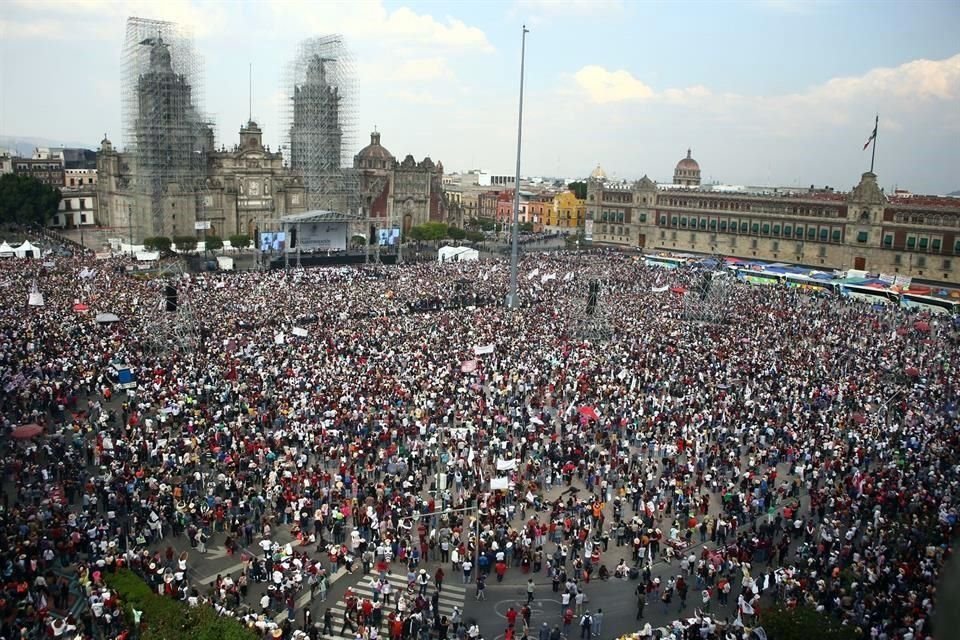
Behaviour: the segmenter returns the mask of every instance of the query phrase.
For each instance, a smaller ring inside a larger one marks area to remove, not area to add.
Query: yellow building
[[[570,191],[565,191],[555,196],[553,202],[553,206],[550,212],[548,221],[545,222],[546,226],[566,228],[574,228],[582,227],[584,223],[586,215],[586,200],[578,199],[574,193]]]

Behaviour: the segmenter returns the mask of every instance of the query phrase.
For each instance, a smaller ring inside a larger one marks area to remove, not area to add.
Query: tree
[[[455,227],[448,227],[448,238],[459,241],[465,239],[468,233],[462,229]]]
[[[482,242],[487,238],[482,231],[466,231],[466,239],[471,242],[477,243]]]
[[[164,254],[170,253],[171,247],[171,239],[166,237],[159,236],[157,237],[148,237],[144,239],[143,243],[146,250],[151,251],[157,251]]]
[[[354,247],[363,247],[367,243],[367,239],[363,236],[358,234],[351,237],[350,244]]]
[[[216,251],[222,249],[224,245],[223,241],[220,237],[216,236],[208,235],[205,240],[205,245],[206,249],[212,251]]]
[[[819,640],[856,640],[858,635],[854,627],[841,625],[838,621],[829,616],[818,612],[810,607],[801,605],[793,609],[786,609],[780,606],[776,606],[764,613],[762,620],[762,627],[769,638],[779,640],[808,640],[812,638]]]
[[[524,222],[519,224],[519,232],[533,232],[534,228],[533,223],[528,222]]]
[[[173,238],[173,242],[176,246],[178,252],[185,253],[189,253],[196,250],[198,242],[196,236],[177,236]]]
[[[234,249],[241,250],[249,247],[251,239],[249,235],[243,234],[230,235],[229,240],[231,245]]]
[[[22,226],[38,225],[44,227],[57,211],[61,198],[60,190],[49,186],[32,177],[13,174],[0,175],[0,223]]]
[[[578,199],[585,200],[587,196],[587,186],[586,182],[582,181],[575,181],[567,185],[567,189],[575,194]]]

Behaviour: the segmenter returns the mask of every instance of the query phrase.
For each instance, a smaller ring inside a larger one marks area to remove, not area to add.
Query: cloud
[[[450,98],[443,98],[427,91],[420,91],[399,90],[387,92],[387,97],[410,104],[437,106],[450,105],[454,103]]]
[[[394,69],[391,75],[394,82],[401,83],[411,82],[416,83],[425,82],[440,79],[448,79],[453,77],[453,73],[444,57],[431,57],[429,58],[417,58],[405,60]]]
[[[535,22],[542,22],[549,18],[573,16],[585,16],[608,17],[611,13],[622,11],[625,6],[624,0],[517,0],[509,12],[510,17],[526,16]]]
[[[125,21],[127,17],[132,16],[175,22],[198,38],[202,38],[221,33],[227,16],[224,6],[218,3],[199,4],[186,0],[166,0],[156,3],[147,3],[136,0],[13,0],[13,4],[29,15],[45,17],[33,17],[24,23],[28,29],[18,32],[11,32],[13,36],[24,38],[32,37],[30,28],[34,25],[45,25],[39,33],[40,37],[55,39],[93,38],[113,41],[117,35],[116,22]]]
[[[655,96],[653,89],[636,78],[632,74],[625,70],[610,71],[600,66],[594,65],[589,65],[582,68],[574,74],[574,79],[589,97],[591,101],[600,104],[642,100],[647,100]]]
[[[402,46],[427,50],[476,51],[487,53],[494,50],[483,30],[451,17],[440,20],[428,14],[420,14],[407,7],[402,7],[389,11],[380,0],[331,4],[314,2],[310,0],[283,0],[271,4],[275,18],[280,25],[289,27],[290,16],[297,16],[297,24],[304,33],[342,33],[347,36],[376,41],[385,46]]]

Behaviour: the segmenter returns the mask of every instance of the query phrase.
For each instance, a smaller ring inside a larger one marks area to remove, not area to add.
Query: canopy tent
[[[95,320],[99,324],[107,324],[114,323],[119,321],[119,317],[115,314],[111,313],[101,313],[96,316]]]
[[[456,247],[447,246],[440,248],[438,254],[438,261],[442,263],[445,262],[458,262],[475,261],[479,260],[479,254],[477,250],[469,247]]]
[[[14,252],[17,258],[39,258],[41,253],[39,248],[33,245],[27,240],[21,245],[15,248]]]
[[[9,258],[15,256],[15,252],[13,247],[9,245],[5,240],[0,245],[0,258]]]

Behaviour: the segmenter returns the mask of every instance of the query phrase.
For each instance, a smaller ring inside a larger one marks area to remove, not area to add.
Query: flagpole
[[[878,114],[876,116],[874,134],[872,144],[871,160],[870,173],[874,173],[874,165],[876,145],[878,132],[878,123],[879,119]]]

